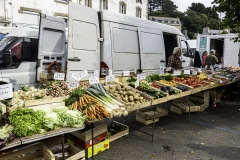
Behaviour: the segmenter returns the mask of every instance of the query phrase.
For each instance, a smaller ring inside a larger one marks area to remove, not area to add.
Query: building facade
[[[182,24],[181,23],[180,19],[178,18],[164,17],[149,16],[149,17],[148,19],[152,21],[157,21],[155,22],[167,24],[173,26],[174,26],[180,30],[181,31]]]
[[[68,1],[70,1],[93,8],[97,10],[101,10],[105,9],[112,12],[116,12],[145,19],[147,19],[147,12],[148,0],[0,0],[0,26],[14,26],[35,25],[39,25],[39,13],[41,13],[52,16],[61,17],[67,21],[68,17]]]

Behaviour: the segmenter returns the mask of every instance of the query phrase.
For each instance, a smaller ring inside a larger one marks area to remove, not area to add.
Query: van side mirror
[[[11,62],[11,53],[9,52],[4,52],[6,53],[2,53],[2,60],[3,62],[2,63],[6,65],[9,65]]]

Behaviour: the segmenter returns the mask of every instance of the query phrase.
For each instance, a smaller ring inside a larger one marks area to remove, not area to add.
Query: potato
[[[129,96],[128,98],[131,103],[134,99],[133,96]]]
[[[127,91],[127,94],[130,96],[134,96],[134,93],[131,91]]]

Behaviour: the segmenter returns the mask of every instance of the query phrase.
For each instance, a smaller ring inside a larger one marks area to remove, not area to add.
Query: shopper
[[[179,57],[181,56],[182,52],[180,47],[175,47],[171,56],[169,57],[167,67],[171,67],[173,71],[174,70],[177,70],[182,69],[182,63]]]
[[[208,54],[207,50],[206,52],[205,50],[202,55],[202,64],[203,68],[205,65],[205,61]]]
[[[199,52],[197,51],[195,52],[194,61],[194,67],[200,68],[202,65]]]
[[[215,55],[215,50],[212,49],[210,52],[210,55],[207,56],[205,62],[205,68],[207,65],[207,68],[210,68],[210,66],[214,66],[217,62],[218,64],[218,60],[216,56]]]

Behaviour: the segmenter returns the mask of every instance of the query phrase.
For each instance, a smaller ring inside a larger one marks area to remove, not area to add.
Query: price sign
[[[184,70],[184,74],[190,74],[190,70]]]
[[[89,71],[85,70],[80,73],[81,77],[82,78],[88,76],[88,72]]]
[[[198,72],[197,71],[193,71],[192,74],[193,75],[197,75]]]
[[[94,71],[94,76],[97,77],[99,77],[99,71],[97,70]]]
[[[109,69],[109,74],[107,75],[112,75],[112,70]]]
[[[108,75],[110,76],[106,76],[106,82],[114,82],[115,80],[115,76],[113,75]]]
[[[0,85],[0,100],[8,99],[13,97],[13,87],[11,82],[10,84],[8,84]]]
[[[55,72],[54,75],[53,79],[56,80],[64,80],[65,78],[65,73],[63,73]]]
[[[139,80],[136,80],[135,83],[135,87],[136,89],[139,85]]]
[[[137,76],[137,80],[145,80],[146,79],[146,75],[144,74],[138,74]]]
[[[219,65],[219,68],[222,68],[222,65]]]
[[[70,83],[69,81],[68,88],[70,88],[74,89],[79,87],[79,82],[77,81],[71,81]]]
[[[205,65],[205,69],[206,68],[209,66]]]
[[[78,73],[73,73],[71,76],[72,78],[78,81],[82,80],[81,79],[81,75]]]
[[[198,72],[202,73],[200,72],[202,72],[201,68],[198,68]]]
[[[181,70],[174,70],[173,73],[174,76],[181,75]]]
[[[123,76],[129,76],[130,75],[130,71],[123,71]]]
[[[136,75],[137,73],[137,69],[135,67],[134,72]]]
[[[222,84],[223,82],[224,81],[220,80],[219,83]]]
[[[208,77],[208,79],[211,79],[212,78],[212,74],[209,74]]]
[[[10,79],[10,83],[12,83],[14,90],[15,91],[19,90],[18,89],[18,87],[16,79]]]
[[[93,76],[89,78],[89,84],[92,84],[90,85],[95,84],[99,83],[99,78],[94,76]]]
[[[166,69],[167,73],[169,70],[170,72],[172,68],[171,67],[167,67]]]

